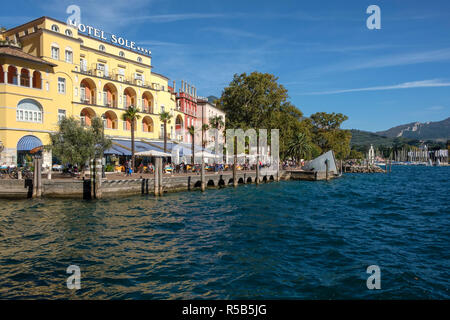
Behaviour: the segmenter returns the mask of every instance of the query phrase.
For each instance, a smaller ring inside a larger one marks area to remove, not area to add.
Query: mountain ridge
[[[390,138],[400,138],[423,140],[445,141],[450,140],[450,117],[440,121],[431,121],[422,123],[420,122],[414,122],[406,124],[399,125],[383,131],[374,132],[374,134]]]

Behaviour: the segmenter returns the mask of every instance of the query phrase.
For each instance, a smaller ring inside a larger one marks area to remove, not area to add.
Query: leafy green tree
[[[356,150],[357,149],[351,149],[349,155],[348,154],[347,159],[363,159],[364,157],[364,153],[361,152]]]
[[[139,112],[138,108],[133,106],[129,106],[125,113],[121,116],[124,121],[129,121],[131,125],[130,124],[131,134],[131,142],[132,162],[131,166],[134,172],[135,169],[135,133],[137,120],[138,120],[142,117],[137,113]]]
[[[290,141],[287,146],[287,150],[286,154],[290,157],[298,162],[302,159],[310,159],[312,151],[312,144],[309,137],[305,133],[297,132]]]
[[[103,122],[101,118],[96,117],[92,119],[91,126],[87,127],[82,126],[81,122],[72,117],[68,117],[61,120],[58,124],[58,131],[50,134],[50,144],[45,147],[48,150],[53,152],[51,153],[65,164],[77,165],[83,170],[85,169],[85,165],[89,160],[102,157],[104,151],[110,148],[112,144],[111,140],[104,136]]]
[[[265,73],[254,72],[249,75],[245,73],[238,75],[236,74],[228,87],[224,89],[221,98],[217,100],[217,105],[227,113],[226,124],[226,128],[240,128],[244,129],[251,128],[261,128],[272,129],[271,116],[274,111],[280,108],[283,103],[285,103],[288,97],[286,89],[277,83],[278,78],[273,75]]]
[[[348,117],[340,113],[334,113],[318,112],[313,114],[309,117],[312,119],[312,123],[317,129],[322,130],[333,130],[340,129],[341,124],[345,121],[348,120]]]
[[[244,73],[240,75],[235,75],[229,86],[225,88],[221,97],[217,102],[217,106],[227,113],[226,124],[226,128],[241,128],[245,130],[249,128],[254,128],[259,133],[258,129],[263,128],[268,130],[268,139],[270,139],[270,129],[280,129],[280,155],[282,159],[286,157],[287,145],[297,132],[302,132],[308,135],[307,129],[301,121],[303,116],[302,112],[288,101],[287,89],[277,83],[278,78],[273,75],[265,73],[254,72],[248,75]]]
[[[338,159],[345,159],[350,152],[350,148],[351,134],[350,130],[344,130],[340,128],[341,124],[349,118],[341,113],[332,113],[318,112],[310,116],[313,136],[313,141],[317,146],[321,148],[322,152],[326,152],[332,149]]]
[[[340,113],[331,113],[319,112],[314,114],[309,118],[305,118],[302,112],[288,101],[288,94],[286,89],[277,83],[278,78],[273,75],[265,73],[254,72],[248,75],[244,73],[240,75],[235,75],[228,87],[224,89],[221,97],[217,102],[217,107],[227,112],[226,124],[227,128],[255,129],[264,128],[268,130],[268,136],[270,140],[270,129],[280,129],[280,158],[284,159],[289,156],[289,147],[291,142],[298,138],[298,133],[304,134],[306,139],[311,141],[310,147],[311,156],[314,157],[333,148],[338,158],[343,159],[349,154],[351,135],[350,130],[343,130],[339,127],[348,117]]]
[[[195,151],[194,142],[195,132],[195,128],[192,124],[191,126],[187,128],[188,131],[191,136],[191,146],[192,158],[191,156],[192,165],[196,164],[195,163]]]
[[[172,115],[168,112],[161,112],[160,115],[160,121],[163,122],[164,132],[164,152],[167,152],[167,124],[171,122]]]

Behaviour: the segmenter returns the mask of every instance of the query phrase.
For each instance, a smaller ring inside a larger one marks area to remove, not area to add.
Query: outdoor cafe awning
[[[139,152],[134,155],[139,156],[156,157],[171,157],[171,154],[162,152],[163,151],[152,150],[148,150],[146,151]]]

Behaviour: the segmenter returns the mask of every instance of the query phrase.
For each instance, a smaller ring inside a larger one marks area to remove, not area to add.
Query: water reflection
[[[448,298],[446,271],[450,264],[443,258],[448,247],[448,219],[445,215],[450,209],[446,194],[429,191],[448,187],[441,183],[443,176],[449,177],[450,170],[440,167],[419,176],[421,168],[399,168],[391,175],[352,175],[327,183],[283,182],[257,186],[252,185],[201,192],[169,194],[161,198],[149,196],[96,201],[54,200],[2,201],[0,204],[0,298],[156,299],[223,298],[387,298],[393,297]],[[382,266],[391,290],[374,293],[365,288],[365,268],[375,262]],[[66,268],[73,264],[81,266],[81,291],[71,291],[66,288]],[[431,186],[426,190],[416,190],[418,184]],[[420,182],[407,183],[413,177]],[[409,279],[418,275],[419,282]]]

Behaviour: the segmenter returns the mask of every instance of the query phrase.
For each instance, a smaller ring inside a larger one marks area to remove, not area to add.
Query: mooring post
[[[159,158],[156,158],[155,161],[154,178],[154,195],[157,196],[159,195]]]
[[[201,191],[204,192],[206,187],[205,182],[205,173],[204,158],[202,153],[201,166]]]
[[[159,164],[159,174],[158,176],[159,180],[158,184],[159,188],[159,195],[162,196],[163,194],[163,172],[162,157],[158,158]]]
[[[236,187],[237,187],[238,183],[237,176],[237,137],[234,137],[234,156],[233,173],[233,186]]]
[[[32,198],[36,198],[37,196],[37,163],[37,159],[35,158],[33,158],[33,164],[34,168],[33,177],[33,185]]]
[[[95,159],[95,198],[97,199],[101,199],[102,197],[102,176],[103,172],[102,167],[102,160],[100,159]]]
[[[277,174],[276,172],[277,178],[278,183],[281,179],[280,174],[280,164],[278,160],[276,164],[277,166]]]
[[[95,163],[93,159],[91,159],[90,162],[90,175],[91,187],[90,191],[91,195],[91,199],[95,199],[95,186],[96,182],[95,169]]]
[[[325,160],[326,172],[326,181],[330,180],[329,179],[329,164],[328,159]]]
[[[41,197],[42,193],[42,159],[38,157],[36,160],[36,164],[35,171],[37,170],[37,188],[36,197]]]
[[[233,173],[233,186],[236,187],[237,187],[238,183],[237,176],[237,155],[234,156]]]

